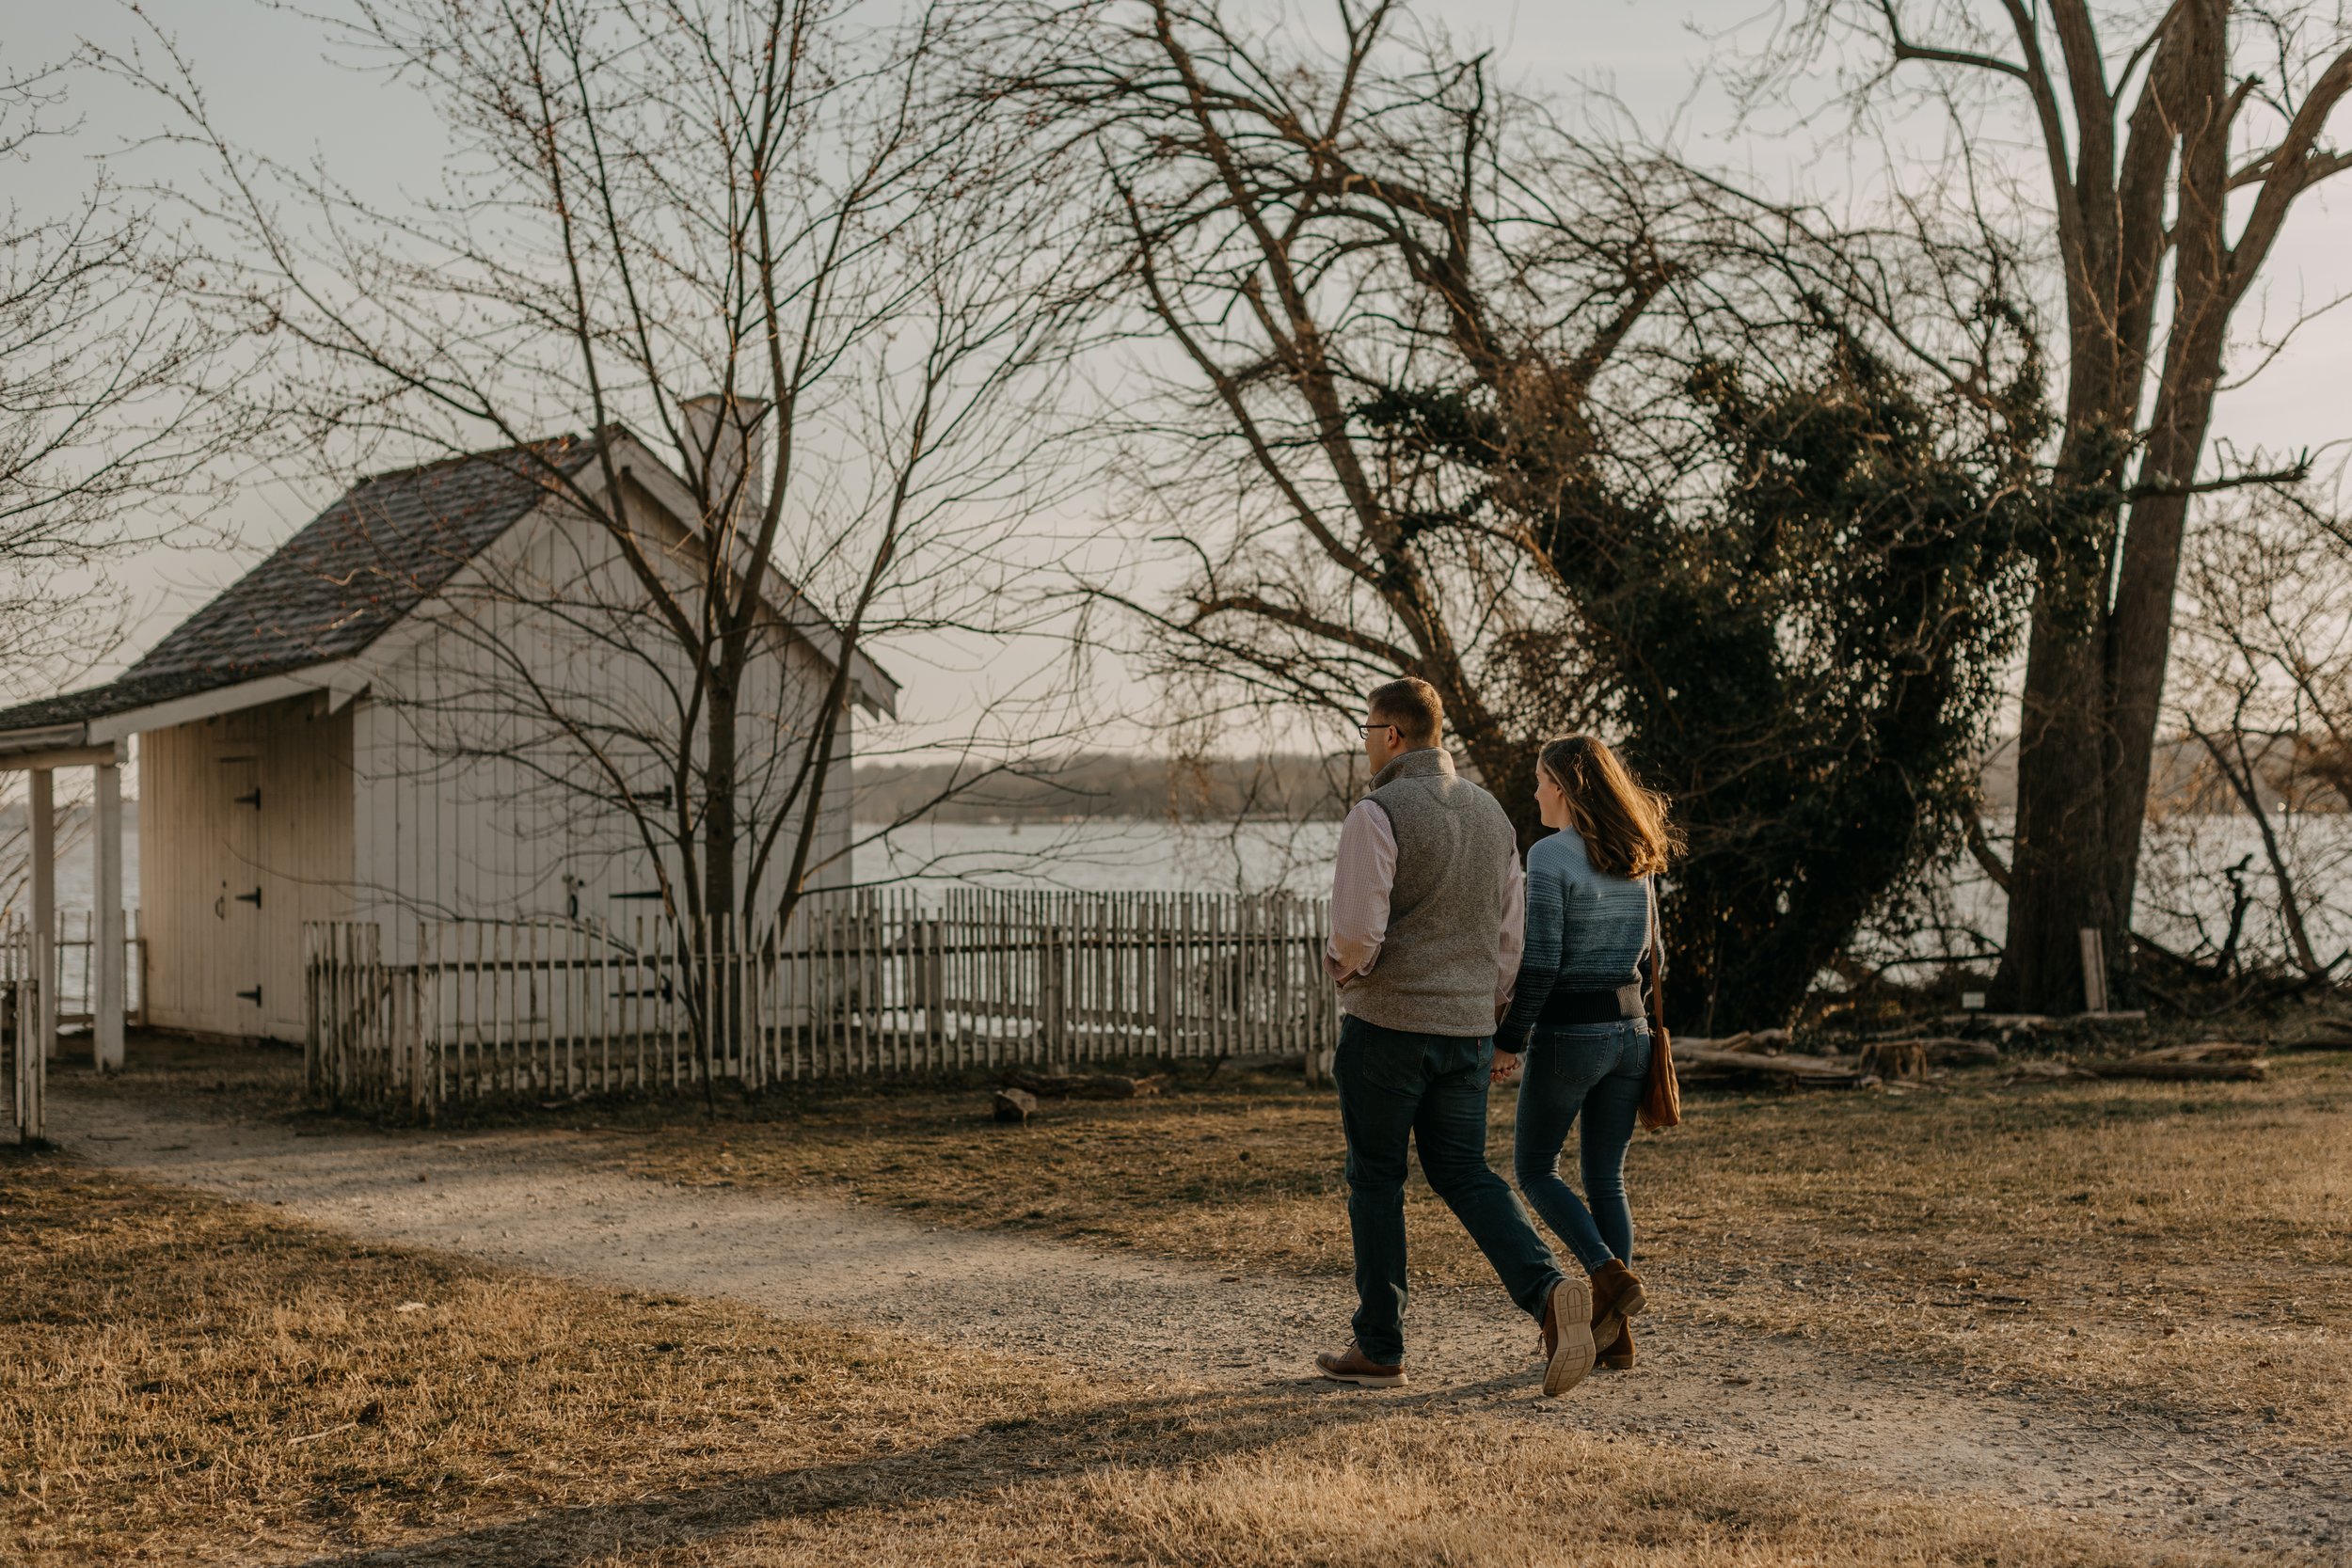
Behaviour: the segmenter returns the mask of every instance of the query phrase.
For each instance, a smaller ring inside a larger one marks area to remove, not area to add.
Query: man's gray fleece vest
[[[1485,789],[1457,776],[1451,758],[1443,750],[1426,749],[1403,753],[1375,776],[1368,798],[1387,815],[1398,847],[1387,932],[1373,971],[1341,989],[1342,1009],[1371,1023],[1393,1029],[1452,1037],[1482,1037],[1493,1034],[1504,889],[1517,850],[1515,831],[1502,807]]]

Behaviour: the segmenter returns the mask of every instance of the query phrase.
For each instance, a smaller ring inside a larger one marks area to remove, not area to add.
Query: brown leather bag
[[[1660,1131],[1681,1123],[1681,1100],[1662,1004],[1662,955],[1655,879],[1649,882],[1649,942],[1643,960],[1647,970],[1648,1006],[1652,1034],[1653,1049],[1642,1101],[1637,1115],[1641,1127]]]

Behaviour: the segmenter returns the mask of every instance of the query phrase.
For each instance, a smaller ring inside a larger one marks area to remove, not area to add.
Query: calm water
[[[861,844],[852,863],[859,881],[904,880],[928,889],[956,883],[1092,892],[1258,892],[1282,890],[1311,895],[1327,893],[1339,832],[1337,821],[1298,824],[1265,822],[1181,826],[1163,821],[1104,820],[1059,825],[929,824],[899,832],[888,844]]]
[[[935,825],[899,835],[891,847],[864,846],[853,863],[859,880],[898,879],[933,887],[956,881],[1089,891],[1290,891],[1316,897],[1327,892],[1338,823],[1180,826],[1164,822],[1122,821],[1045,826]],[[2249,896],[2241,945],[2247,952],[2277,957],[2288,948],[2280,899],[2257,827],[2243,816],[2198,816],[2152,823],[2147,837],[2137,927],[2152,939],[2183,953],[2209,952],[2224,939],[2233,896],[2227,873],[2234,867]],[[1945,881],[1922,894],[1903,920],[1856,944],[1875,961],[1900,963],[1969,958],[1982,951],[1981,932],[1999,940],[2005,898],[1971,858],[1963,857]],[[2310,941],[2323,963],[2352,945],[2352,816],[2304,813],[2277,818],[2274,825],[2297,885]],[[2006,852],[2009,824],[1994,818],[1986,825],[1996,847]]]

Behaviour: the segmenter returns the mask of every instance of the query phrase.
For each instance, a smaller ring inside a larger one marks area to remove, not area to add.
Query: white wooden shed
[[[697,581],[698,509],[671,467],[625,429],[459,457],[366,478],[113,682],[0,711],[0,770],[29,771],[35,931],[55,929],[51,770],[86,765],[97,768],[95,1050],[100,1067],[119,1066],[122,1053],[121,767],[137,745],[146,1018],[151,1025],[216,1037],[301,1039],[304,923],[329,919],[379,922],[389,960],[400,961],[419,919],[615,918],[644,911],[658,879],[633,816],[580,786],[578,739],[546,716],[551,691],[604,724],[660,723],[686,663],[674,643],[630,624],[629,583],[609,533],[563,494],[566,482],[600,497],[609,467],[667,569]],[[834,673],[839,634],[779,580],[744,707],[745,776],[787,771]],[[850,729],[845,710],[818,816],[818,844],[840,859],[819,886],[848,875]],[[852,653],[844,709],[893,712],[898,685],[861,654]]]

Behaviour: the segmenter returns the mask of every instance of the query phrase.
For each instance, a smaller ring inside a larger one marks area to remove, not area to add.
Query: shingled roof
[[[371,476],[354,486],[289,541],[181,625],[119,679],[103,686],[0,709],[0,731],[26,730],[92,720],[357,655],[447,581],[461,566],[527,514],[548,492],[551,472],[574,473],[595,454],[595,443],[576,435]]]

